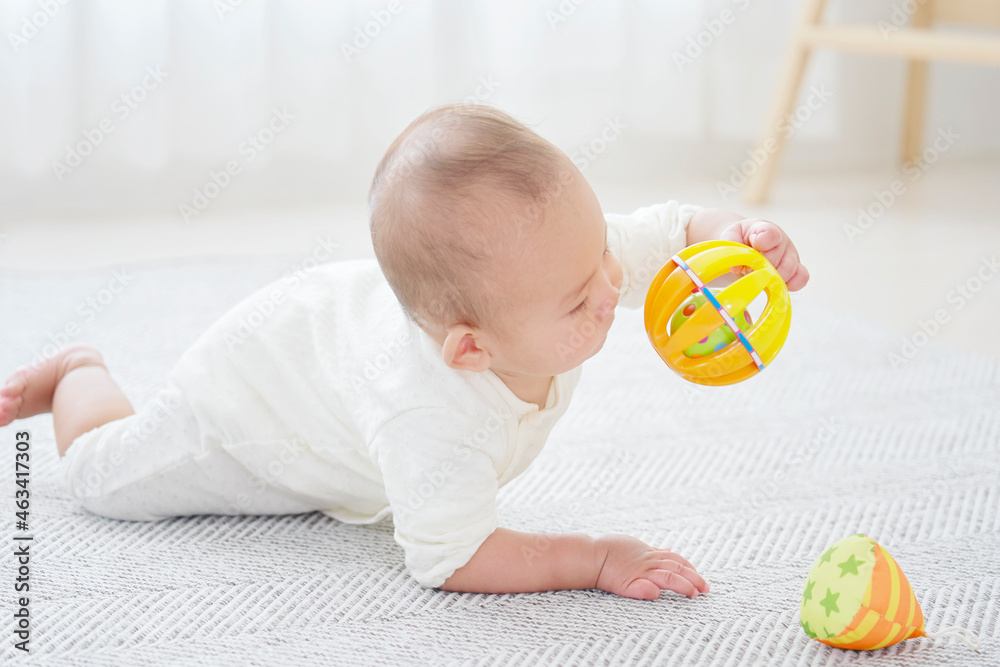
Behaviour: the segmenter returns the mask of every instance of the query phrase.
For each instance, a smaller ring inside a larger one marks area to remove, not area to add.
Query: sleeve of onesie
[[[644,305],[647,292],[657,272],[675,254],[687,246],[687,227],[694,214],[703,208],[695,205],[681,205],[672,200],[665,203],[639,208],[630,215],[606,214],[605,218],[608,226],[608,244],[621,263],[623,272],[623,281],[619,298],[619,306],[638,308]]]
[[[497,527],[498,472],[505,463],[504,428],[491,427],[490,421],[450,409],[433,407],[409,410],[382,425],[372,441],[371,451],[380,469],[393,516],[395,541],[404,549],[406,570],[423,586],[439,587],[459,568],[466,564]]]

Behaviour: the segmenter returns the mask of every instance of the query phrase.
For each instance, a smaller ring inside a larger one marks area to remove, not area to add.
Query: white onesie
[[[209,328],[179,359],[162,391],[134,415],[93,429],[76,439],[61,462],[69,490],[92,512],[119,519],[152,520],[187,514],[277,514],[319,511],[347,523],[371,523],[392,515],[396,541],[404,548],[406,567],[420,584],[436,588],[468,561],[497,526],[496,490],[522,473],[540,451],[557,419],[566,411],[582,367],[555,376],[543,409],[519,399],[493,372],[455,371],[444,364],[439,345],[406,317],[373,258],[323,264],[304,279],[276,280],[239,303]],[[666,260],[685,246],[687,224],[699,207],[670,202],[640,209],[631,215],[606,215],[610,248],[621,261],[624,273],[619,305],[640,308],[653,277]]]

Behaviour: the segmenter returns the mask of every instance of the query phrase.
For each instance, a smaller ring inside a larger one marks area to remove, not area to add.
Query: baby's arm
[[[801,264],[797,250],[785,232],[777,225],[767,220],[751,219],[733,212],[719,209],[701,209],[691,217],[687,230],[687,245],[714,239],[733,241],[750,246],[765,256],[778,272],[790,291],[796,291],[805,286],[809,278],[808,270]]]
[[[657,549],[627,535],[607,535],[595,538],[582,534],[537,534],[520,532],[498,527],[497,502],[498,476],[511,456],[505,443],[507,428],[496,422],[448,408],[430,407],[410,410],[383,424],[374,438],[371,449],[382,472],[386,493],[393,510],[394,537],[404,550],[407,569],[422,585],[454,591],[499,593],[598,588],[618,595],[653,600],[665,589],[692,596],[709,588],[688,561],[666,549]]]
[[[709,591],[708,585],[687,560],[667,549],[656,549],[635,538],[625,535],[607,535],[595,538],[582,534],[540,535],[498,528],[482,544],[467,564],[455,571],[440,588],[445,590],[481,593],[503,593],[595,588],[622,596],[643,599],[657,599],[662,590],[671,590],[692,597]]]
[[[809,273],[800,262],[794,245],[777,225],[766,220],[748,219],[739,214],[719,209],[707,209],[692,205],[682,205],[672,200],[664,203],[640,208],[628,215],[606,214],[609,246],[622,265],[623,279],[619,302],[620,307],[643,308],[650,284],[657,272],[673,255],[689,245],[712,239],[728,240],[743,243],[761,252],[775,267],[791,291],[801,289],[809,279]]]

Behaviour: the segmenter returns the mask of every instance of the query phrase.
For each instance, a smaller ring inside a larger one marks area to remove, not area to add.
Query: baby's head
[[[595,195],[575,165],[562,151],[504,112],[488,106],[462,104],[439,107],[419,117],[394,141],[376,169],[369,196],[371,230],[374,249],[382,271],[408,316],[442,346],[444,359],[452,368],[544,377],[570,370],[601,348],[612,320],[622,279],[620,264],[607,249],[605,220]]]

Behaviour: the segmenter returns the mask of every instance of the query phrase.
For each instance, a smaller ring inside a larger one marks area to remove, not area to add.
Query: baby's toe
[[[27,381],[25,375],[25,370],[23,367],[18,369],[8,377],[4,384],[0,389],[0,397],[7,397],[12,398],[22,396],[27,386]]]
[[[19,394],[15,397],[5,396],[0,396],[0,427],[6,426],[16,419],[21,406],[23,402],[23,397]]]
[[[0,427],[8,425],[16,419],[23,404],[23,398],[27,383],[23,368],[18,368],[6,381],[0,389]]]

